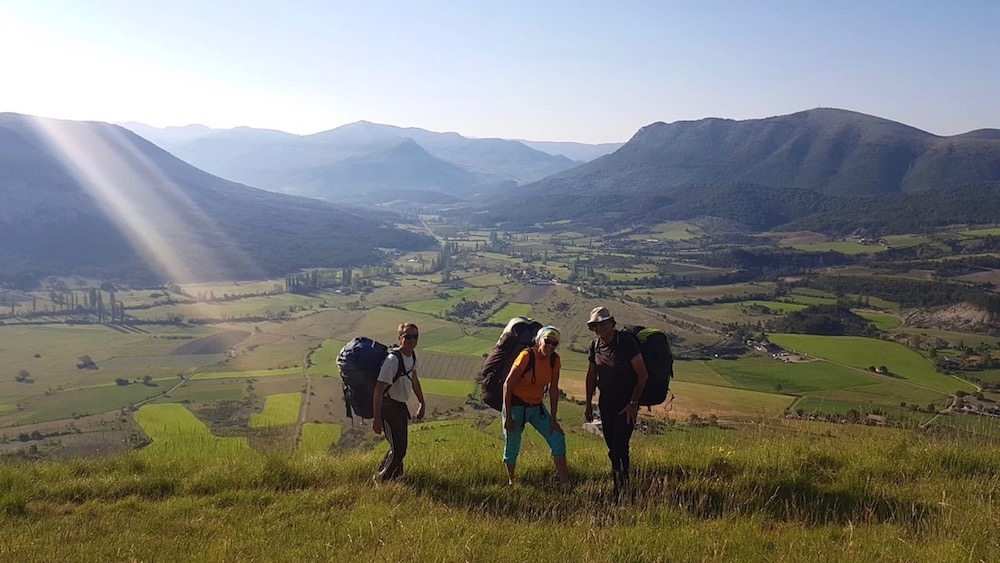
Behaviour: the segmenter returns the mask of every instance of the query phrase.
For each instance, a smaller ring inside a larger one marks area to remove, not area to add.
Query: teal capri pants
[[[523,430],[529,424],[535,428],[547,442],[553,456],[566,455],[566,446],[564,433],[550,431],[550,415],[542,405],[530,406],[513,405],[511,409],[515,427],[513,431],[504,430],[505,446],[503,460],[505,464],[514,465],[519,454]]]

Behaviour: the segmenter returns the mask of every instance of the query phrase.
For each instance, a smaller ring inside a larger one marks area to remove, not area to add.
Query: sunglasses
[[[420,337],[419,336],[418,334],[405,334],[401,337],[405,340],[416,340]]]
[[[594,330],[599,327],[603,326],[610,322],[609,320],[603,320],[605,321],[601,321],[592,323],[588,323],[587,325],[590,330]]]
[[[554,348],[558,347],[559,345],[559,341],[554,340],[550,339],[544,339],[543,342],[548,345]]]

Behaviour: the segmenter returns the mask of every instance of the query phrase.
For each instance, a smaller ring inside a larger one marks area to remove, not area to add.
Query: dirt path
[[[305,353],[302,363],[303,367],[303,375],[305,379],[305,386],[301,403],[299,416],[296,424],[295,433],[295,449],[297,450],[302,438],[302,435],[312,395],[312,385],[311,378],[308,372],[309,358],[313,351],[311,350]]]

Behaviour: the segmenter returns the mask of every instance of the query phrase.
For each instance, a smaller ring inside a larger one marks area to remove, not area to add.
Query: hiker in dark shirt
[[[602,432],[607,445],[613,473],[615,499],[620,498],[628,484],[630,468],[629,453],[629,444],[638,413],[638,402],[647,379],[647,370],[636,339],[615,329],[617,323],[607,308],[597,307],[592,310],[586,326],[597,336],[591,343],[588,356],[589,364],[586,380],[586,400],[585,417],[588,422],[594,421],[593,398],[595,390],[600,390],[598,407],[601,415]]]

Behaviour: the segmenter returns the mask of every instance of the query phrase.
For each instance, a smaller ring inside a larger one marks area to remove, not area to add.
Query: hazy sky
[[[223,128],[245,125],[307,134],[362,120],[475,136],[592,142],[624,142],[644,124],[711,117],[760,118],[822,106],[850,109],[899,121],[944,136],[1000,124],[1000,3],[994,0],[908,1],[849,0],[689,1],[423,0],[403,3],[374,0],[260,1],[172,0],[0,0],[0,110],[60,118],[117,122],[138,121],[160,127],[196,123]]]

